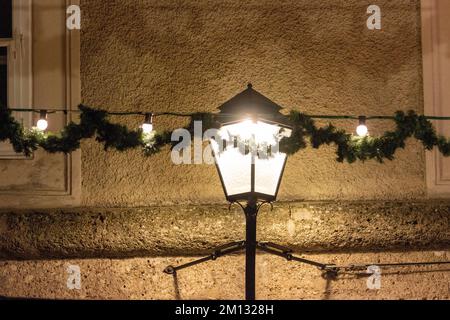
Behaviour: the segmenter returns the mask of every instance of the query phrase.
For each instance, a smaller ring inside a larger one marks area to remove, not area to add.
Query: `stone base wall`
[[[229,242],[245,239],[245,219],[241,209],[235,205],[229,212],[227,204],[202,206],[178,206],[135,208],[102,208],[29,210],[25,211],[9,210],[0,211],[0,258],[9,259],[90,258],[116,258],[177,255],[204,255],[215,247]],[[277,203],[272,212],[267,205],[259,213],[257,236],[259,241],[269,241],[285,245],[302,252],[343,252],[404,250],[408,251],[450,248],[450,202],[426,201],[420,202],[363,202],[321,203]]]
[[[244,277],[245,259],[243,255],[233,255],[179,271],[176,278],[161,271],[168,265],[191,261],[194,257],[157,257],[122,259],[51,260],[29,261],[0,261],[0,297],[62,298],[79,299],[244,299]],[[421,267],[393,269],[381,269],[380,289],[369,289],[367,285],[369,275],[364,272],[341,274],[335,279],[322,278],[322,272],[316,268],[294,262],[289,262],[279,257],[262,254],[257,256],[257,299],[450,299],[450,275],[449,268],[444,266]],[[336,254],[316,254],[303,256],[315,260],[339,264],[411,261],[441,261],[450,258],[450,251],[426,251],[424,252],[399,252]],[[70,265],[80,267],[80,289],[71,290],[66,286],[70,274],[66,271]]]
[[[9,297],[100,299],[243,299],[245,260],[243,254],[236,254],[180,271],[175,279],[161,271],[167,266],[180,264],[211,253],[212,248],[228,242],[244,239],[245,219],[240,207],[229,208],[224,204],[203,206],[179,206],[136,208],[97,208],[30,210],[25,211],[7,210],[0,211],[0,296]],[[418,202],[277,203],[273,211],[266,205],[260,213],[258,223],[258,240],[273,242],[291,247],[300,255],[324,263],[345,264],[369,264],[450,260],[450,202],[425,201]],[[279,257],[260,253],[257,257],[257,299],[449,299],[450,269],[449,265],[385,269],[381,269],[381,287],[376,289],[367,288],[367,271],[342,273],[335,279],[324,278],[321,270],[310,266],[288,261]],[[80,273],[80,288],[71,290],[67,287],[68,269],[75,267]]]

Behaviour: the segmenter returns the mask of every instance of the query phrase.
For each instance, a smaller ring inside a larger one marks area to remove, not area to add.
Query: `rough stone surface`
[[[191,255],[207,253],[214,247],[228,242],[245,239],[245,220],[241,209],[236,206],[229,212],[226,205],[206,206],[181,206],[138,208],[100,208],[12,211],[0,211],[0,257],[4,259],[34,259],[80,257],[124,257],[148,255]],[[450,203],[443,201],[428,202],[394,202],[288,203],[279,203],[271,212],[268,206],[261,210],[258,223],[258,237],[260,241],[270,241],[290,246],[296,250],[317,252],[395,250],[450,247]]]
[[[366,28],[367,8],[374,3],[367,0],[324,0],[320,1],[300,0],[252,0],[248,1],[178,0],[114,0],[108,1],[82,0],[81,75],[83,103],[110,110],[175,111],[182,112],[215,111],[219,105],[244,89],[248,81],[252,82],[255,88],[288,109],[297,109],[313,114],[392,114],[399,109],[423,112],[419,0],[376,1],[382,9],[382,30],[371,31]],[[156,204],[188,203],[195,204],[223,201],[223,193],[214,167],[205,165],[172,165],[168,148],[156,156],[144,159],[138,150],[122,153],[113,151],[105,152],[97,142],[89,141],[82,144],[83,204],[87,206],[146,206]],[[280,200],[326,200],[419,199],[425,197],[424,154],[422,146],[411,140],[405,149],[398,152],[396,161],[383,164],[372,162],[350,165],[336,163],[333,147],[301,152],[289,159],[279,195]],[[155,128],[177,128],[185,123],[181,120],[168,117],[156,117]],[[392,127],[389,121],[370,121],[370,132],[375,135]],[[144,120],[115,117],[116,121],[136,127]],[[356,125],[353,121],[338,121],[336,125],[354,131]]]
[[[179,271],[176,278],[161,271],[169,264],[177,264],[190,261],[194,258],[181,257],[147,258],[114,260],[104,259],[22,261],[8,261],[0,262],[0,297],[66,298],[77,299],[244,299],[244,255],[234,255],[220,258],[214,262],[209,262]],[[256,274],[256,299],[450,299],[450,274],[447,266],[436,266],[381,269],[381,288],[376,290],[367,288],[368,275],[365,271],[340,274],[336,279],[323,278],[321,271],[313,267],[286,261],[279,257],[258,254]],[[413,262],[450,260],[450,251],[413,252],[358,254],[331,254],[307,255],[303,257],[323,262],[340,264],[394,262],[405,261]],[[70,264],[80,266],[81,276],[81,290],[68,290],[67,283],[69,276],[67,269]]]

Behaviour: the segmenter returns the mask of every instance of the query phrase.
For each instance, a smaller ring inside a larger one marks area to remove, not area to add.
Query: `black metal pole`
[[[250,199],[245,207],[246,223],[246,260],[245,283],[245,288],[246,300],[255,300],[255,282],[256,248],[257,243],[256,240],[256,230],[257,208],[256,200]]]

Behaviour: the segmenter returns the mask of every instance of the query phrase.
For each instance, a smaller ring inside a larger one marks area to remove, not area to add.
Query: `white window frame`
[[[11,39],[0,38],[0,47],[7,47],[8,57],[8,106],[11,108],[32,108],[33,101],[32,64],[32,0],[13,0],[12,17],[13,22],[12,35]],[[9,143],[0,143],[0,159],[27,159],[25,156],[15,153]],[[32,127],[33,114],[27,112],[15,112],[14,117],[21,122],[26,127]]]
[[[429,115],[446,116],[450,115],[450,92],[446,87],[450,78],[450,62],[448,56],[448,47],[440,41],[446,37],[450,39],[450,23],[447,19],[447,13],[444,7],[450,5],[443,0],[421,0],[422,29],[423,67],[425,113]],[[450,180],[445,173],[447,167],[443,162],[443,157],[436,148],[426,153],[426,171],[427,193],[430,198],[450,198]],[[441,122],[435,121],[436,128],[439,133],[443,133],[443,125],[448,126],[449,122]]]

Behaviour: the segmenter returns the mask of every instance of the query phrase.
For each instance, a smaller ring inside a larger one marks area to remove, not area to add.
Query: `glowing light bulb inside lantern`
[[[361,116],[360,118],[359,116],[359,124],[356,130],[357,134],[361,137],[365,137],[368,133],[368,129],[366,125],[366,118],[365,116]]]
[[[264,143],[271,145],[276,143],[275,137],[279,134],[280,128],[257,120],[250,119],[246,119],[241,122],[230,125],[225,126],[221,131],[226,131],[228,134],[228,136],[237,137],[241,140],[245,141],[254,139],[255,143],[259,144]]]
[[[40,114],[40,118],[37,122],[37,129],[41,131],[45,131],[48,128],[47,113],[46,111],[41,111]]]
[[[145,115],[145,120],[142,126],[143,133],[146,134],[150,134],[153,130],[153,114],[150,113]]]
[[[246,119],[239,124],[238,130],[242,139],[244,140],[248,140],[255,136],[255,138],[258,134],[258,126],[256,122],[256,121],[250,119]]]

